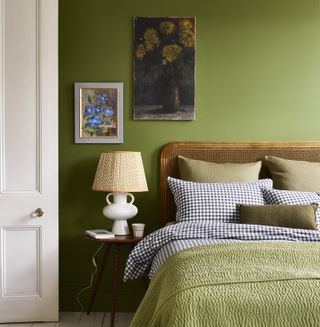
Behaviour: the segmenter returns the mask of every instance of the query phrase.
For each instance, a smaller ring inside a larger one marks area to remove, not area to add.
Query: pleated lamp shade
[[[112,192],[143,192],[148,190],[141,154],[141,152],[121,151],[112,151],[101,153],[92,189],[95,191]]]

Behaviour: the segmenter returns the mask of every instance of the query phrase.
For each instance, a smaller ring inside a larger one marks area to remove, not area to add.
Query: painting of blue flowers
[[[123,109],[123,83],[75,83],[75,143],[122,143],[123,141],[122,115]]]

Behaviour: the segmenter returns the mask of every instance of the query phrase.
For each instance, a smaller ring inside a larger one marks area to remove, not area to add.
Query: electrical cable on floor
[[[98,270],[98,267],[95,258],[102,248],[104,244],[103,242],[94,253],[92,256],[92,263],[94,267],[94,269],[91,275],[90,281],[88,286],[85,287],[78,292],[76,296],[76,299],[81,308],[81,313],[84,311],[84,307],[80,299],[80,295],[84,292],[89,289],[93,286],[93,282],[94,278],[95,275]]]

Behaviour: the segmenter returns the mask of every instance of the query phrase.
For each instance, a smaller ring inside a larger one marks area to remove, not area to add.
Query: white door
[[[0,322],[41,321],[58,320],[58,188],[58,44],[58,0],[0,0],[0,280]],[[37,208],[42,208],[44,212],[40,218],[34,212]]]

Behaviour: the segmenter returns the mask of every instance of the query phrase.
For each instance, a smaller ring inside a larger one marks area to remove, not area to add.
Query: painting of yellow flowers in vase
[[[133,118],[137,120],[195,120],[195,39],[196,21],[194,17],[134,17],[134,47],[133,51],[134,75],[134,103]]]

